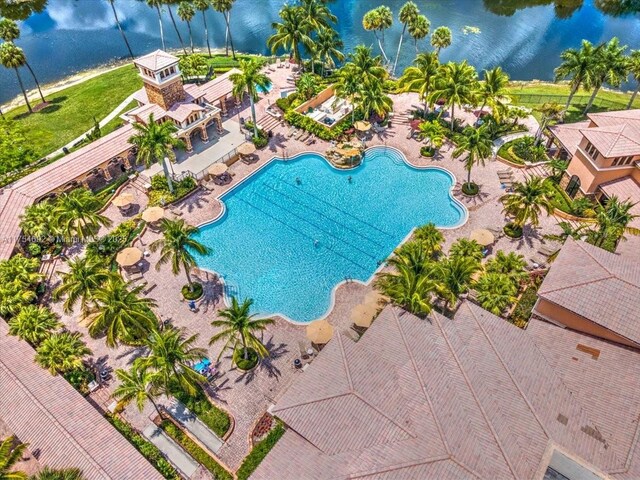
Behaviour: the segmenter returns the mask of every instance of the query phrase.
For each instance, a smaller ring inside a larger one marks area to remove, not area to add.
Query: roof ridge
[[[354,390],[350,394],[357,398],[364,403],[397,427],[413,438],[417,438],[417,435],[410,431],[388,416],[386,413],[376,406],[372,404],[363,397],[358,391]]]
[[[442,455],[444,456],[429,457],[422,460],[418,460],[411,462],[407,462],[403,464],[394,465],[388,466],[384,469],[369,471],[354,473],[349,474],[346,478],[351,479],[363,478],[375,474],[386,473],[411,467],[444,461],[455,461],[451,455]]]
[[[614,273],[602,263],[598,260],[586,249],[580,243],[576,242],[584,252],[588,255],[606,271],[613,277],[635,288],[640,289],[640,286],[630,282],[618,275]],[[602,250],[605,252],[613,256],[617,255],[616,254]],[[635,264],[632,264],[632,267],[635,267]],[[592,246],[595,248],[599,248],[600,247]]]
[[[278,408],[277,403],[273,410],[275,412],[285,411],[290,409],[308,405],[323,401],[330,400],[350,395],[351,395],[355,392],[349,391],[347,392],[339,393],[317,398],[311,399],[307,401],[288,405]]]
[[[345,372],[349,386],[349,389],[351,393],[355,392],[351,376],[346,357],[346,355],[340,334],[338,334],[337,337],[340,352]]]

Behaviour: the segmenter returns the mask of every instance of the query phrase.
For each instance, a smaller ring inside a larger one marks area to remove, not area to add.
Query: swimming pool
[[[226,296],[253,297],[256,311],[262,315],[278,313],[295,322],[307,322],[323,316],[331,307],[333,291],[336,285],[348,278],[365,282],[371,279],[380,264],[409,233],[413,227],[431,222],[441,227],[459,226],[466,221],[466,209],[449,195],[455,180],[450,173],[439,168],[417,169],[408,165],[399,151],[385,147],[375,147],[367,150],[363,164],[354,170],[342,171],[332,168],[320,154],[306,153],[288,161],[273,160],[224,196],[225,212],[221,218],[202,227],[197,239],[210,247],[212,252],[209,256],[197,256],[200,267],[214,271],[224,278]]]
[[[273,86],[273,84],[269,84],[269,86],[265,88],[259,86],[258,85],[256,89],[258,93],[264,94],[268,93],[272,90]]]

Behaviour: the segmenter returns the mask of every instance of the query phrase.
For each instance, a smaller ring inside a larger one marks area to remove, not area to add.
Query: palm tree
[[[524,183],[516,182],[514,185],[513,192],[502,196],[500,199],[504,206],[503,211],[513,217],[513,225],[522,228],[528,221],[534,226],[539,225],[539,217],[543,210],[551,215],[553,208],[551,201],[552,195],[549,185],[541,177],[533,176],[527,179]]]
[[[296,82],[296,90],[300,97],[306,101],[313,97],[318,89],[318,81],[317,76],[311,73],[303,73]]]
[[[364,118],[368,119],[374,113],[381,118],[385,118],[387,114],[393,110],[393,100],[384,92],[382,83],[379,79],[373,81],[365,82],[359,94],[356,98],[356,101],[360,109],[364,113]]]
[[[18,282],[14,281],[0,284],[0,314],[6,318],[18,314],[22,308],[35,300],[36,294],[34,290],[27,289]]]
[[[337,18],[330,10],[324,0],[301,0],[301,5],[305,12],[307,20],[313,29],[319,32],[322,29],[332,29],[331,23],[337,23]]]
[[[417,55],[414,61],[414,66],[407,67],[398,81],[399,87],[404,91],[417,91],[420,97],[424,102],[424,115],[428,112],[431,91],[440,65],[436,54],[432,52],[428,53],[421,53]]]
[[[276,32],[268,38],[267,45],[274,54],[280,47],[289,51],[291,56],[297,64],[301,65],[302,61],[300,49],[303,46],[310,49],[313,45],[313,41],[310,35],[311,34],[312,26],[303,7],[290,5],[286,5],[278,12],[282,22],[275,22],[271,25]]]
[[[235,296],[231,298],[231,306],[219,311],[220,318],[211,322],[212,326],[221,328],[223,329],[211,337],[209,344],[212,345],[221,340],[226,341],[222,350],[221,349],[220,357],[226,348],[232,348],[234,352],[241,346],[243,350],[243,357],[246,361],[249,357],[249,350],[252,349],[262,358],[268,357],[269,353],[267,349],[262,342],[257,336],[258,332],[262,333],[268,325],[274,324],[274,320],[269,318],[257,319],[254,314],[250,314],[251,307],[253,303],[253,299],[246,298],[240,304]]]
[[[100,200],[89,190],[85,188],[77,188],[68,193],[61,194],[56,201],[52,210],[52,216],[57,229],[70,239],[76,237],[82,240],[94,236],[98,231],[101,226],[107,227],[112,224],[111,220],[105,216],[97,212],[102,206]]]
[[[160,34],[162,47],[163,50],[166,50],[162,20],[162,16],[160,6],[163,2],[162,0],[145,0],[148,6],[155,9],[158,17]]]
[[[197,334],[186,338],[183,331],[173,328],[152,332],[147,341],[147,346],[150,350],[149,355],[136,360],[141,368],[150,369],[158,375],[157,382],[163,387],[165,392],[170,392],[176,382],[188,395],[194,395],[200,390],[200,386],[206,379],[190,367],[190,363],[201,360],[207,353],[205,349],[193,346],[198,338]]]
[[[112,395],[116,400],[126,405],[135,400],[137,408],[142,413],[145,401],[149,399],[159,416],[163,416],[156,402],[158,391],[158,384],[159,377],[158,373],[149,371],[141,367],[138,363],[134,362],[133,366],[129,370],[117,369],[115,375],[119,382],[118,386],[114,391]]]
[[[481,84],[478,95],[483,102],[480,111],[482,112],[487,103],[491,105],[498,103],[503,103],[503,101],[507,96],[506,88],[509,81],[509,76],[499,66],[489,70],[484,70],[484,80]]]
[[[580,49],[571,48],[564,51],[560,55],[562,62],[554,71],[556,81],[563,79],[569,78],[570,93],[564,110],[568,109],[575,94],[581,86],[584,86],[588,78],[593,74],[594,66],[596,62],[599,47],[596,47],[590,42],[584,39]]]
[[[409,23],[408,27],[408,31],[410,35],[414,41],[414,45],[417,55],[419,51],[418,46],[418,41],[424,39],[429,34],[430,28],[430,22],[426,16],[420,14],[415,17],[413,21]]]
[[[336,60],[340,62],[344,61],[345,56],[340,49],[343,48],[343,43],[334,30],[329,28],[321,28],[318,32],[315,42],[315,53],[322,63],[322,69],[321,73],[323,77],[327,66],[332,69],[336,67]]]
[[[495,315],[500,315],[507,307],[511,305],[517,300],[516,296],[518,291],[516,286],[507,275],[499,273],[486,273],[475,283],[474,288],[476,292],[477,299],[482,308],[489,311]]]
[[[398,60],[400,52],[406,31],[409,25],[413,23],[419,14],[419,8],[415,3],[411,1],[407,1],[401,8],[399,12],[399,19],[403,26],[399,41],[395,59],[392,71],[393,74],[397,67]]]
[[[130,137],[129,142],[133,145],[137,147],[137,161],[144,163],[149,168],[153,163],[160,162],[162,165],[165,177],[167,179],[169,191],[173,194],[174,190],[172,179],[168,168],[167,161],[175,156],[173,148],[184,148],[184,142],[173,135],[177,130],[177,126],[172,122],[155,123],[154,115],[150,114],[147,124],[135,122],[133,126],[137,133]]]
[[[186,22],[188,29],[190,44],[190,48],[192,53],[194,52],[193,39],[192,33],[191,22],[195,14],[195,10],[194,5],[188,1],[182,0],[178,5],[177,13],[180,19]]]
[[[81,470],[77,468],[55,469],[49,467],[45,467],[34,476],[30,477],[30,480],[85,480]]]
[[[104,284],[108,279],[113,278],[114,274],[107,269],[101,259],[86,256],[68,260],[69,271],[65,272],[57,272],[61,279],[61,283],[53,292],[52,296],[55,301],[59,300],[62,296],[67,296],[63,305],[64,312],[68,314],[72,312],[76,304],[80,301],[81,311],[85,316],[89,311],[91,304],[95,306],[93,296]]]
[[[130,45],[118,17],[117,11],[115,7],[115,0],[107,0],[110,4],[115,21],[125,44],[131,59],[134,60],[135,58]]]
[[[451,109],[451,131],[453,132],[455,120],[455,105],[471,104],[475,102],[478,82],[477,81],[477,74],[474,68],[464,61],[460,63],[450,62],[440,67],[435,80],[435,89],[431,95],[431,99],[437,99],[444,98],[447,104]]]
[[[233,84],[233,95],[240,98],[247,92],[250,102],[253,125],[254,133],[254,138],[258,137],[257,121],[255,107],[255,102],[259,99],[258,92],[258,87],[265,91],[270,87],[271,81],[266,74],[262,73],[260,63],[253,59],[248,60],[239,60],[240,73],[231,74],[229,78]]]
[[[596,224],[594,229],[590,229],[587,233],[587,241],[594,245],[608,250],[613,251],[619,240],[625,240],[624,234],[636,235],[640,235],[640,229],[628,225],[639,215],[634,215],[631,211],[635,204],[629,202],[622,202],[614,196],[607,200],[605,207],[598,208],[595,219]]]
[[[640,89],[640,50],[632,50],[629,55],[628,60],[628,65],[629,73],[633,76],[636,83],[636,87],[633,93],[627,106],[627,110],[631,108]]]
[[[513,281],[517,286],[529,278],[529,276],[526,270],[527,263],[523,256],[513,252],[506,253],[500,249],[494,257],[487,261],[485,268],[487,273],[494,273],[503,274]]]
[[[0,284],[15,283],[24,288],[30,289],[34,289],[37,284],[45,277],[39,272],[40,262],[37,258],[27,258],[20,254],[18,254],[7,260],[0,261]]]
[[[337,81],[334,86],[336,95],[338,98],[347,99],[352,105],[355,101],[355,100],[361,89],[360,78],[352,64],[348,64],[349,68],[346,64],[339,72]],[[351,122],[355,122],[355,109],[352,109],[351,116]]]
[[[400,263],[395,266],[397,271],[379,273],[375,281],[375,286],[386,296],[390,298],[393,303],[403,308],[416,315],[425,315],[431,312],[433,296],[437,289],[437,284],[432,275],[418,273],[408,265]]]
[[[468,174],[466,183],[468,190],[472,190],[471,173],[473,166],[477,164],[484,166],[485,160],[492,155],[492,150],[493,142],[485,127],[483,126],[479,128],[466,127],[461,135],[458,139],[458,144],[453,153],[453,158],[457,158],[467,151],[467,157],[465,161],[465,168]]]
[[[391,9],[386,6],[382,5],[365,13],[362,22],[363,28],[368,31],[373,31],[378,43],[381,52],[386,64],[390,63],[389,59],[384,49],[384,32],[393,25],[393,15]]]
[[[183,39],[177,26],[177,24],[173,15],[172,8],[171,9],[172,4],[178,3],[181,0],[159,0],[166,5],[172,24],[176,32],[179,42],[184,53],[186,55],[188,54],[186,49],[184,43]]]
[[[626,45],[621,46],[618,37],[613,37],[609,42],[599,47],[594,67],[595,72],[593,76],[589,77],[586,87],[593,88],[592,94],[583,113],[586,114],[590,109],[601,87],[606,83],[611,86],[618,87],[627,80],[628,74],[628,60],[624,53],[627,47]]]
[[[32,305],[27,305],[21,309],[17,315],[8,321],[9,327],[9,334],[17,336],[21,339],[26,341],[32,345],[37,346],[55,330],[62,326],[57,317],[49,308]]]
[[[20,228],[25,235],[34,237],[36,238],[45,239],[50,236],[55,228],[51,216],[52,204],[48,201],[43,201],[26,207],[20,218]]]
[[[440,253],[442,249],[442,245],[444,241],[444,237],[440,230],[436,227],[434,223],[429,223],[416,228],[413,235],[414,240],[424,246],[430,253],[432,257]]]
[[[451,305],[455,306],[460,296],[468,291],[471,285],[473,276],[480,268],[480,264],[472,258],[453,256],[438,263],[438,267],[436,271],[437,285],[436,289],[438,296],[445,301],[445,310]]]
[[[426,140],[428,145],[434,152],[442,146],[445,138],[445,129],[437,119],[429,122],[422,122],[419,127],[418,139],[422,140]]]
[[[33,114],[33,110],[29,102],[23,82],[18,69],[26,64],[26,58],[22,49],[10,42],[7,42],[0,44],[0,63],[6,68],[14,68],[26,104],[29,112]]]
[[[551,158],[546,165],[551,172],[551,177],[554,181],[559,182],[563,175],[566,170],[567,170],[569,163],[567,160],[563,160],[559,158]]]
[[[563,110],[564,110],[562,106],[557,103],[553,102],[546,102],[536,110],[541,113],[541,117],[540,126],[536,134],[536,145],[540,145],[544,131],[550,123],[550,122],[555,121],[561,118]]]
[[[475,241],[464,238],[460,238],[451,245],[449,252],[449,258],[456,257],[472,259],[479,264],[483,257],[482,246]]]
[[[452,42],[452,32],[448,27],[444,26],[440,26],[434,30],[431,36],[431,44],[434,48],[437,56],[439,57],[439,54],[442,49],[450,46]]]
[[[150,244],[150,249],[154,252],[160,249],[160,257],[156,265],[156,269],[160,270],[161,266],[171,262],[172,274],[177,275],[184,269],[190,291],[193,291],[193,282],[190,274],[190,270],[197,266],[197,261],[190,251],[194,251],[201,255],[207,255],[210,249],[192,237],[199,232],[199,229],[186,223],[183,219],[172,220],[164,218],[161,222],[160,226],[163,236]]]
[[[82,340],[82,336],[80,332],[68,332],[64,332],[54,333],[45,339],[37,348],[35,358],[36,362],[44,368],[48,369],[53,376],[59,373],[65,373],[69,371],[81,368],[83,364],[83,358],[87,355],[91,355],[91,351]]]
[[[193,5],[196,10],[200,11],[202,16],[204,28],[204,33],[206,41],[208,52],[210,58],[212,56],[211,52],[210,41],[208,31],[208,27],[206,17],[206,13],[211,6],[210,0],[193,0]]]
[[[26,473],[18,471],[14,471],[13,468],[22,458],[24,452],[28,446],[28,444],[19,444],[14,447],[14,436],[9,436],[0,443],[0,480],[27,480],[28,477]]]
[[[222,13],[224,17],[226,26],[225,37],[226,55],[229,56],[229,45],[232,51],[232,56],[235,61],[236,55],[233,43],[230,26],[230,14],[235,0],[211,0],[214,9],[220,13]]]
[[[110,348],[115,348],[121,343],[132,345],[140,344],[150,333],[157,329],[158,323],[156,316],[151,309],[157,306],[154,300],[137,296],[144,287],[138,286],[130,289],[120,278],[110,277],[100,289],[93,294],[93,300],[96,304],[96,312],[91,318],[89,326],[89,333],[93,338],[104,333],[106,337],[106,345]]]
[[[563,221],[557,224],[560,228],[562,232],[555,234],[545,234],[542,238],[549,240],[560,242],[561,246],[554,252],[548,256],[548,261],[553,262],[557,257],[560,252],[562,246],[568,238],[572,238],[576,240],[582,239],[585,234],[585,230],[591,225],[585,224],[579,224],[575,226],[569,222]]]

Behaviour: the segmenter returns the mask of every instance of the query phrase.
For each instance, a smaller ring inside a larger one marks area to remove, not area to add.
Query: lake
[[[444,24],[453,30],[453,45],[440,54],[443,61],[467,59],[479,69],[500,65],[515,79],[551,79],[553,69],[559,62],[559,54],[563,49],[578,46],[582,38],[598,42],[617,36],[631,48],[640,49],[640,0],[557,0],[441,0],[429,2],[415,0],[422,12],[431,20],[432,29]],[[50,0],[45,10],[21,22],[22,36],[17,43],[24,49],[31,64],[42,83],[51,82],[82,70],[111,62],[126,55],[126,49],[114,22],[110,6],[106,0]],[[264,43],[272,32],[271,23],[278,20],[278,12],[284,2],[280,0],[236,0],[231,19],[233,39],[237,50],[255,53],[268,53]],[[135,54],[140,55],[161,47],[157,13],[140,0],[116,0],[117,10]],[[338,29],[347,51],[361,42],[376,47],[374,35],[363,30],[361,20],[365,11],[382,4],[390,6],[396,16],[404,0],[335,0],[330,6],[339,19]],[[20,93],[14,71],[0,69],[0,102],[5,102]],[[221,14],[210,10],[207,15],[212,46],[224,47],[224,22]],[[166,10],[162,20],[168,47],[173,48],[180,46]],[[395,52],[402,25],[397,22],[386,34],[386,52]],[[408,41],[403,48],[398,67],[407,66],[416,54],[412,42]],[[202,20],[199,12],[192,24],[195,44],[204,46]],[[187,38],[187,27],[176,16],[182,35]],[[479,33],[471,33],[464,27],[477,27]],[[427,41],[422,41],[421,48],[430,48]],[[23,79],[31,87],[26,70]]]

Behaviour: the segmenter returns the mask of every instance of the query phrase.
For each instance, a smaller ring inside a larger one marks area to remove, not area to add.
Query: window
[[[630,165],[633,161],[634,156],[626,156],[624,157],[617,157],[613,159],[612,165],[615,166],[626,165]]]
[[[598,152],[596,148],[590,143],[592,142],[588,142],[585,149],[588,155],[594,160],[597,158],[598,154]]]
[[[578,176],[574,175],[570,178],[570,180],[565,190],[567,194],[570,198],[574,198],[577,193],[580,186],[580,180]]]

